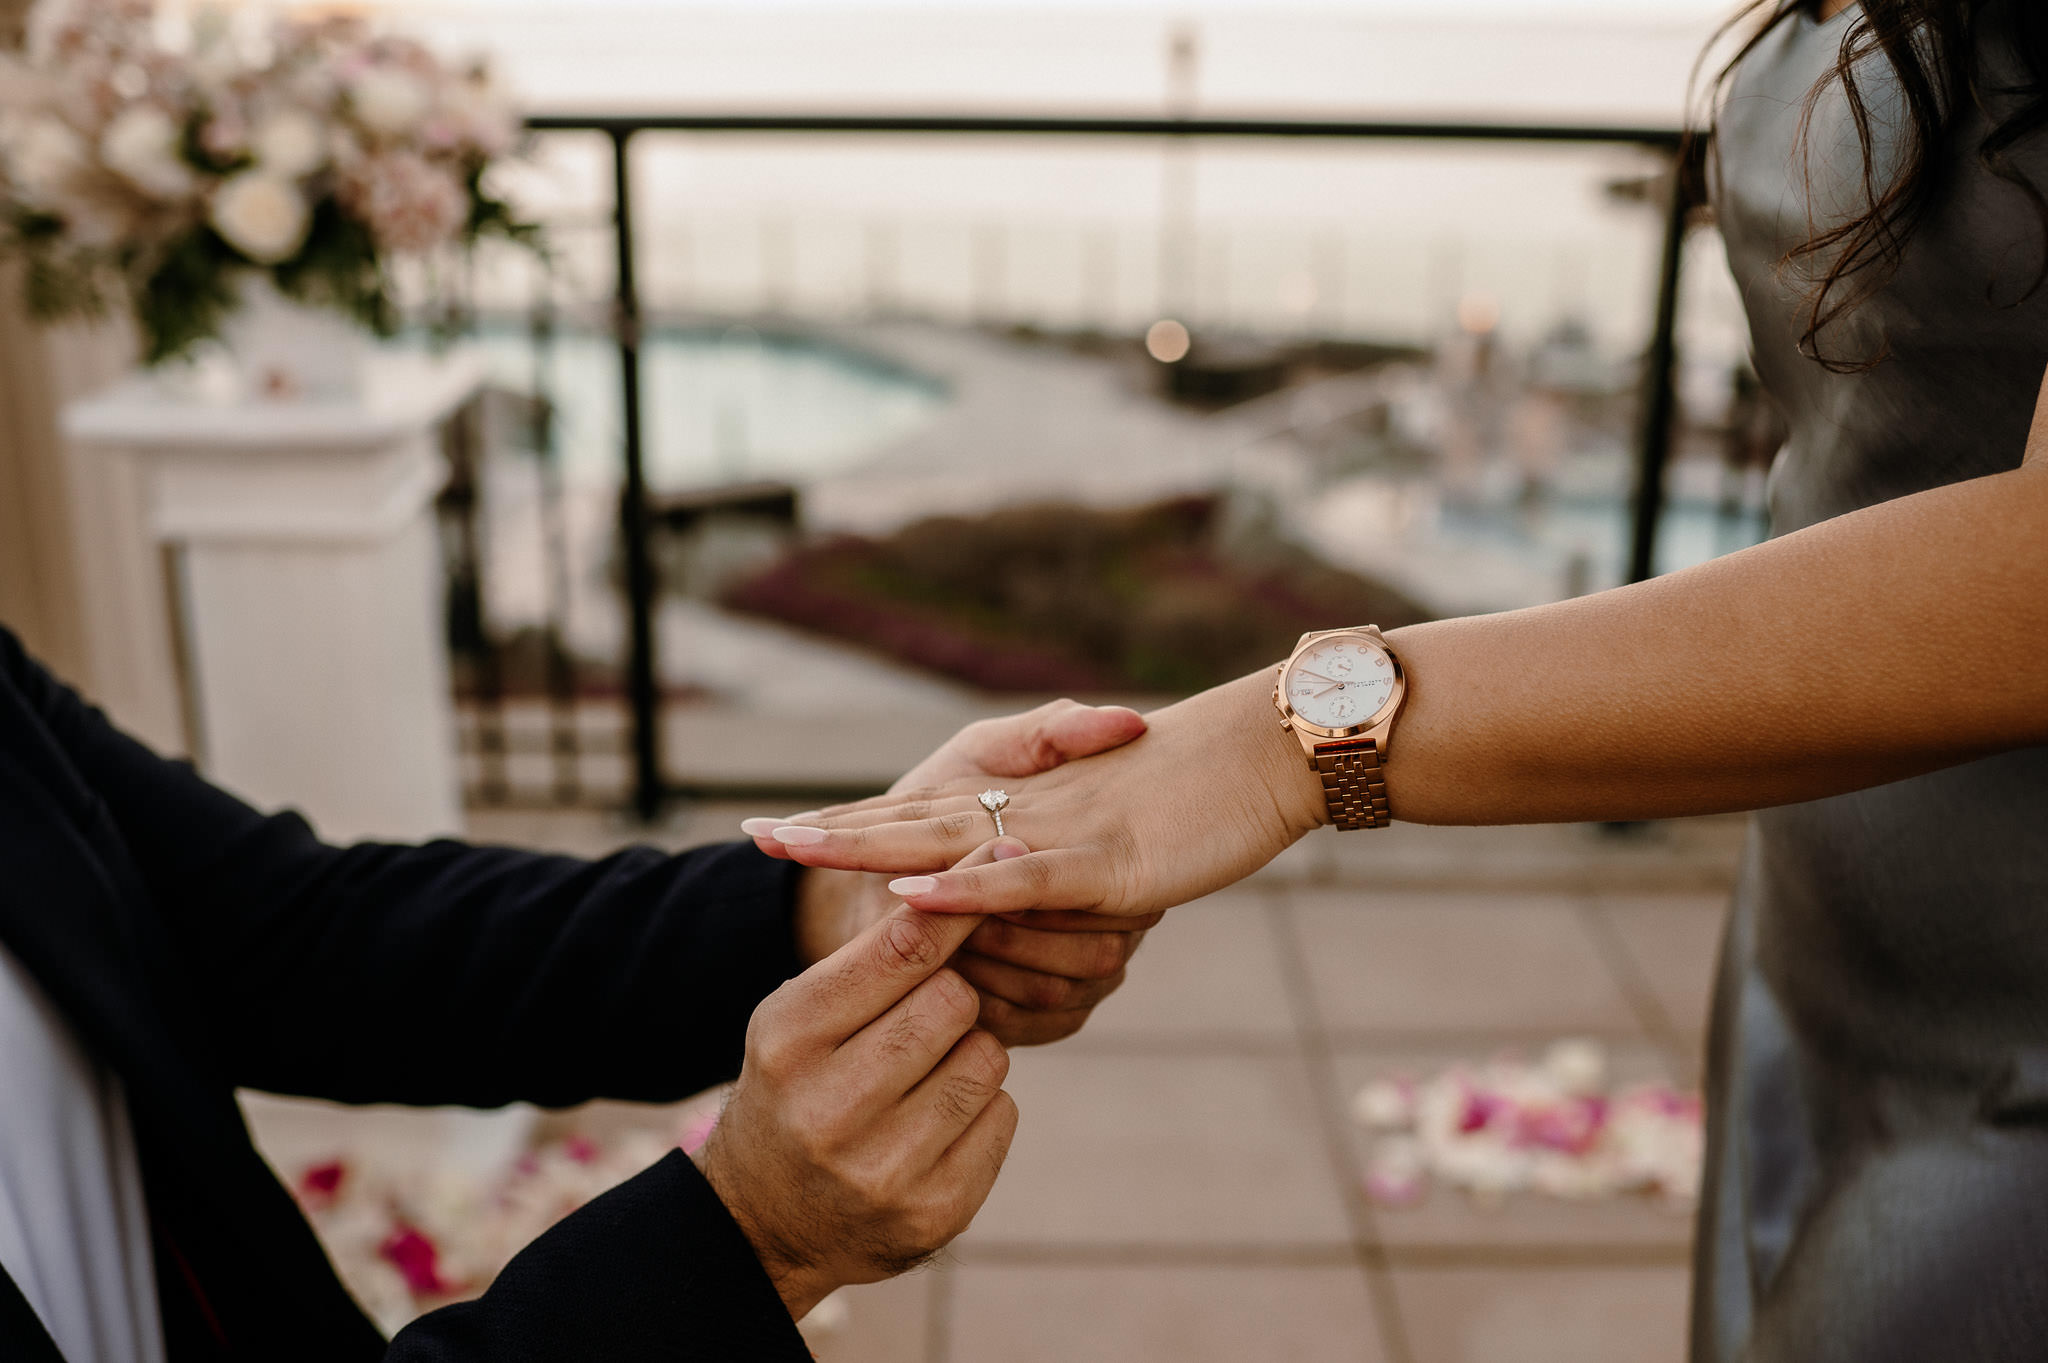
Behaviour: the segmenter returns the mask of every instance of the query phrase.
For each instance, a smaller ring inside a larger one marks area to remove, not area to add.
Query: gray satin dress
[[[1692,1348],[1694,1363],[2041,1363],[2048,1358],[2048,748],[2031,748],[1851,795],[1763,812],[1755,820],[1722,959],[1709,1046],[1708,1182],[1700,1218]],[[1895,283],[1823,343],[1850,354],[1886,335],[1892,357],[1873,371],[1839,376],[1796,354],[1801,295],[1778,263],[1808,232],[1808,194],[1820,221],[1855,201],[1861,162],[1841,98],[1817,106],[1803,159],[1799,139],[1801,100],[1833,62],[1847,17],[1824,23],[1803,16],[1783,23],[1738,72],[1718,141],[1717,212],[1749,314],[1756,365],[1791,426],[1769,484],[1777,534],[1924,489],[2017,467],[2048,358],[2048,289],[2021,301],[2043,246],[2038,218],[2020,193],[1980,169],[1973,152],[1987,125],[1975,112],[1963,120],[1938,208],[1914,236]],[[1867,73],[1880,127],[1897,108],[1896,89],[1881,63]],[[2048,190],[2048,138],[2036,136],[2016,159]],[[1920,645],[1909,635],[1887,641],[1902,652]]]

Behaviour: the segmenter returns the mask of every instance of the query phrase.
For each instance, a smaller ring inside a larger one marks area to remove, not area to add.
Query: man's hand
[[[929,915],[901,907],[762,1002],[749,1022],[742,1075],[711,1137],[695,1158],[748,1240],[797,1320],[837,1286],[883,1280],[915,1265],[964,1230],[989,1193],[1014,1134],[1018,1109],[1001,1087],[1008,1070],[1007,1052],[992,1034],[974,1027],[981,1002],[963,976],[944,965],[979,925],[973,917]],[[984,848],[966,860],[979,863],[992,855]]]
[[[982,992],[981,1024],[1006,1045],[1040,1044],[1061,1039],[1079,1030],[1095,1007],[1121,984],[1128,961],[1160,914],[1116,918],[1085,912],[1023,914],[982,924],[950,964]],[[1025,714],[971,723],[891,787],[892,796],[906,800],[949,783],[986,783],[1029,776],[1126,744],[1146,731],[1144,718],[1124,707],[1089,707],[1070,700],[1054,702]],[[807,965],[822,960],[885,915],[898,901],[886,888],[888,877],[812,868],[799,883],[795,928],[799,956]],[[788,859],[791,849],[774,836],[774,829],[817,816],[808,814],[789,819],[749,819],[742,827],[767,854]],[[986,814],[975,807],[962,834],[976,839],[994,830]],[[1024,855],[1026,848],[1013,838],[993,844],[997,860]]]

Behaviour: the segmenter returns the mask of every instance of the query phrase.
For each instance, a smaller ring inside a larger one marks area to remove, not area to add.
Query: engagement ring
[[[978,797],[979,803],[991,814],[999,837],[1006,836],[1002,819],[1002,812],[1009,804],[1010,798],[1006,792],[996,789],[983,791]]]

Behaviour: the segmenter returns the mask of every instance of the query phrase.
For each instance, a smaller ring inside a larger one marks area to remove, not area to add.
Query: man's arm
[[[520,1098],[557,1106],[597,1096],[652,1100],[679,1098],[737,1074],[746,1022],[756,1004],[798,970],[789,910],[797,868],[730,845],[672,857],[637,848],[595,862],[463,844],[325,846],[296,814],[265,815],[129,738],[27,657],[13,637],[0,630],[0,673],[23,696],[81,786],[79,799],[102,802],[173,941],[235,1084],[342,1100],[497,1105]]]
[[[325,847],[296,815],[265,816],[125,736],[37,665],[0,629],[0,682],[24,696],[86,804],[105,804],[209,1014],[237,1084],[341,1099],[494,1104],[521,1098],[557,1105],[592,1096],[670,1099],[733,1076],[751,1007],[800,968],[829,954],[892,905],[876,878],[812,871],[729,846],[672,857],[636,848],[598,862],[463,845]],[[956,962],[984,992],[984,1023],[1008,1045],[1050,1040],[1073,1032],[1116,983],[1149,922],[1074,914],[1041,930],[989,923]],[[1033,772],[1126,742],[1145,725],[1132,711],[1067,703],[965,729],[912,773],[923,778],[981,771],[996,779]]]

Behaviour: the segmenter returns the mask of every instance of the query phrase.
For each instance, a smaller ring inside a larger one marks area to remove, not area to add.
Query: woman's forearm
[[[1387,636],[1406,666],[1409,700],[1392,727],[1383,768],[1392,815],[1416,823],[1498,823],[1650,818],[1765,807],[1876,785],[1999,751],[2048,741],[2048,402],[2044,404],[2022,469],[1901,498],[1654,581],[1551,606],[1401,629]],[[1276,674],[1265,669],[1156,712],[1144,737],[1100,756],[1064,765],[1010,791],[1009,829],[1035,851],[1004,863],[947,871],[991,831],[971,780],[828,809],[812,826],[773,828],[782,852],[808,865],[906,873],[890,890],[931,911],[990,913],[1069,907],[1126,915],[1153,912],[1210,892],[1255,870],[1327,816],[1322,786],[1271,704]]]
[[[1772,806],[1879,784],[2008,748],[2048,741],[2048,468],[2037,458],[2022,469],[1897,499],[1650,582],[1541,608],[1413,626],[1388,635],[1409,670],[1410,698],[1394,729],[1385,770],[1391,809],[1398,819],[1434,823],[1496,823],[1658,817]]]

